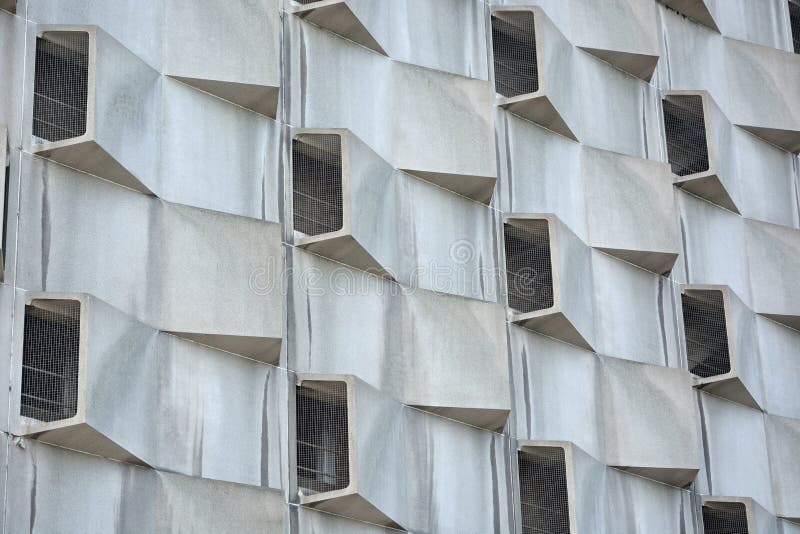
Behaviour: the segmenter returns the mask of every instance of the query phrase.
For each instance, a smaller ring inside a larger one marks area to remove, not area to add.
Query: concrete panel
[[[241,485],[203,480],[110,461],[28,440],[18,444],[11,444],[9,458],[9,476],[6,528],[14,532],[53,532],[76,533],[85,532],[88,524],[99,531],[130,532],[179,532],[183,530],[212,533],[264,532],[281,533],[284,525],[284,505],[277,491]]]

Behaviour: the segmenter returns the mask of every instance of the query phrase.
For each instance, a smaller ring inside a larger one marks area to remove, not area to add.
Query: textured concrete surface
[[[0,483],[3,532],[173,532],[495,534],[530,533],[518,453],[548,447],[563,450],[566,493],[558,496],[572,534],[704,534],[703,505],[740,503],[752,534],[800,534],[800,55],[794,53],[788,0],[288,0],[74,0],[0,0],[0,160],[3,231],[0,294],[0,391]],[[77,415],[48,423],[20,415],[27,302],[66,294],[83,302]],[[37,36],[49,27],[91,32],[86,135],[43,144],[32,137]],[[299,488],[298,406],[295,387],[304,379],[347,383],[348,486],[318,493]],[[292,138],[317,131],[343,136],[344,226],[340,231],[309,237],[294,227]],[[509,307],[504,225],[524,227],[542,219],[549,221],[553,305],[525,313]],[[496,91],[491,17],[522,13],[535,16],[538,91],[507,98]],[[703,103],[709,169],[682,176],[672,173],[662,101],[697,94]],[[699,331],[723,347],[719,324],[687,328],[681,299],[709,288],[723,292],[724,344],[731,371],[707,376],[692,374]]]

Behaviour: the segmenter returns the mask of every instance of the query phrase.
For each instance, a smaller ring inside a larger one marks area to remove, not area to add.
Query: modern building
[[[31,533],[504,534],[800,534],[800,1],[785,0],[0,0],[0,169],[4,169],[0,306],[0,486],[3,534]]]

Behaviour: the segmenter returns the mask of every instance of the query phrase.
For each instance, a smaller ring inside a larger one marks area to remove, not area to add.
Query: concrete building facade
[[[4,533],[171,532],[318,534],[800,534],[800,3],[796,0],[496,0],[0,0],[0,168],[3,172],[0,366],[0,499]]]

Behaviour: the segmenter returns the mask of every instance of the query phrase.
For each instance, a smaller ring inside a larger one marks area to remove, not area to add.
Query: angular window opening
[[[492,40],[495,86],[496,92],[505,97],[513,97],[539,91],[536,41],[535,37],[534,14],[528,10],[517,12],[500,12],[493,14],[491,18],[492,30]]]
[[[703,109],[702,97],[698,95],[672,95],[664,98],[662,102],[667,145],[668,159],[673,173],[679,176],[684,176],[708,171],[710,166]]]
[[[718,290],[692,290],[690,294],[683,293],[682,298],[682,305],[689,371],[693,374],[704,378],[729,373],[731,368],[730,363],[723,294]]]
[[[793,51],[800,54],[800,1],[796,0],[789,0],[789,9],[790,21],[793,43]]]
[[[36,300],[34,304],[25,306],[25,311],[22,371],[22,387],[20,403],[20,412],[22,416],[48,422],[71,418],[77,414],[80,334],[80,303],[76,301],[46,300]]]
[[[306,381],[297,387],[296,396],[297,469],[298,485],[306,495],[344,489],[349,486],[349,449],[347,399],[347,384],[343,382],[320,382]]]
[[[342,163],[340,135],[320,134],[300,134],[292,142],[293,194],[294,229],[308,235],[316,235],[340,230],[343,224]]]
[[[570,534],[570,528],[568,493],[564,450],[559,447],[538,447],[518,452],[521,517],[523,534]]]
[[[36,39],[36,51],[33,114],[33,136],[51,142],[82,136],[86,132],[88,87],[88,64],[89,34],[85,32],[69,32],[60,31],[45,33]]]
[[[702,507],[704,530],[704,534],[749,534],[747,519],[746,507],[744,503],[729,502],[707,502]]]
[[[504,227],[504,235],[508,300],[509,307],[521,313],[526,313],[549,308],[554,306],[553,283],[549,231],[549,225],[547,219],[527,221],[525,229],[506,223]]]

